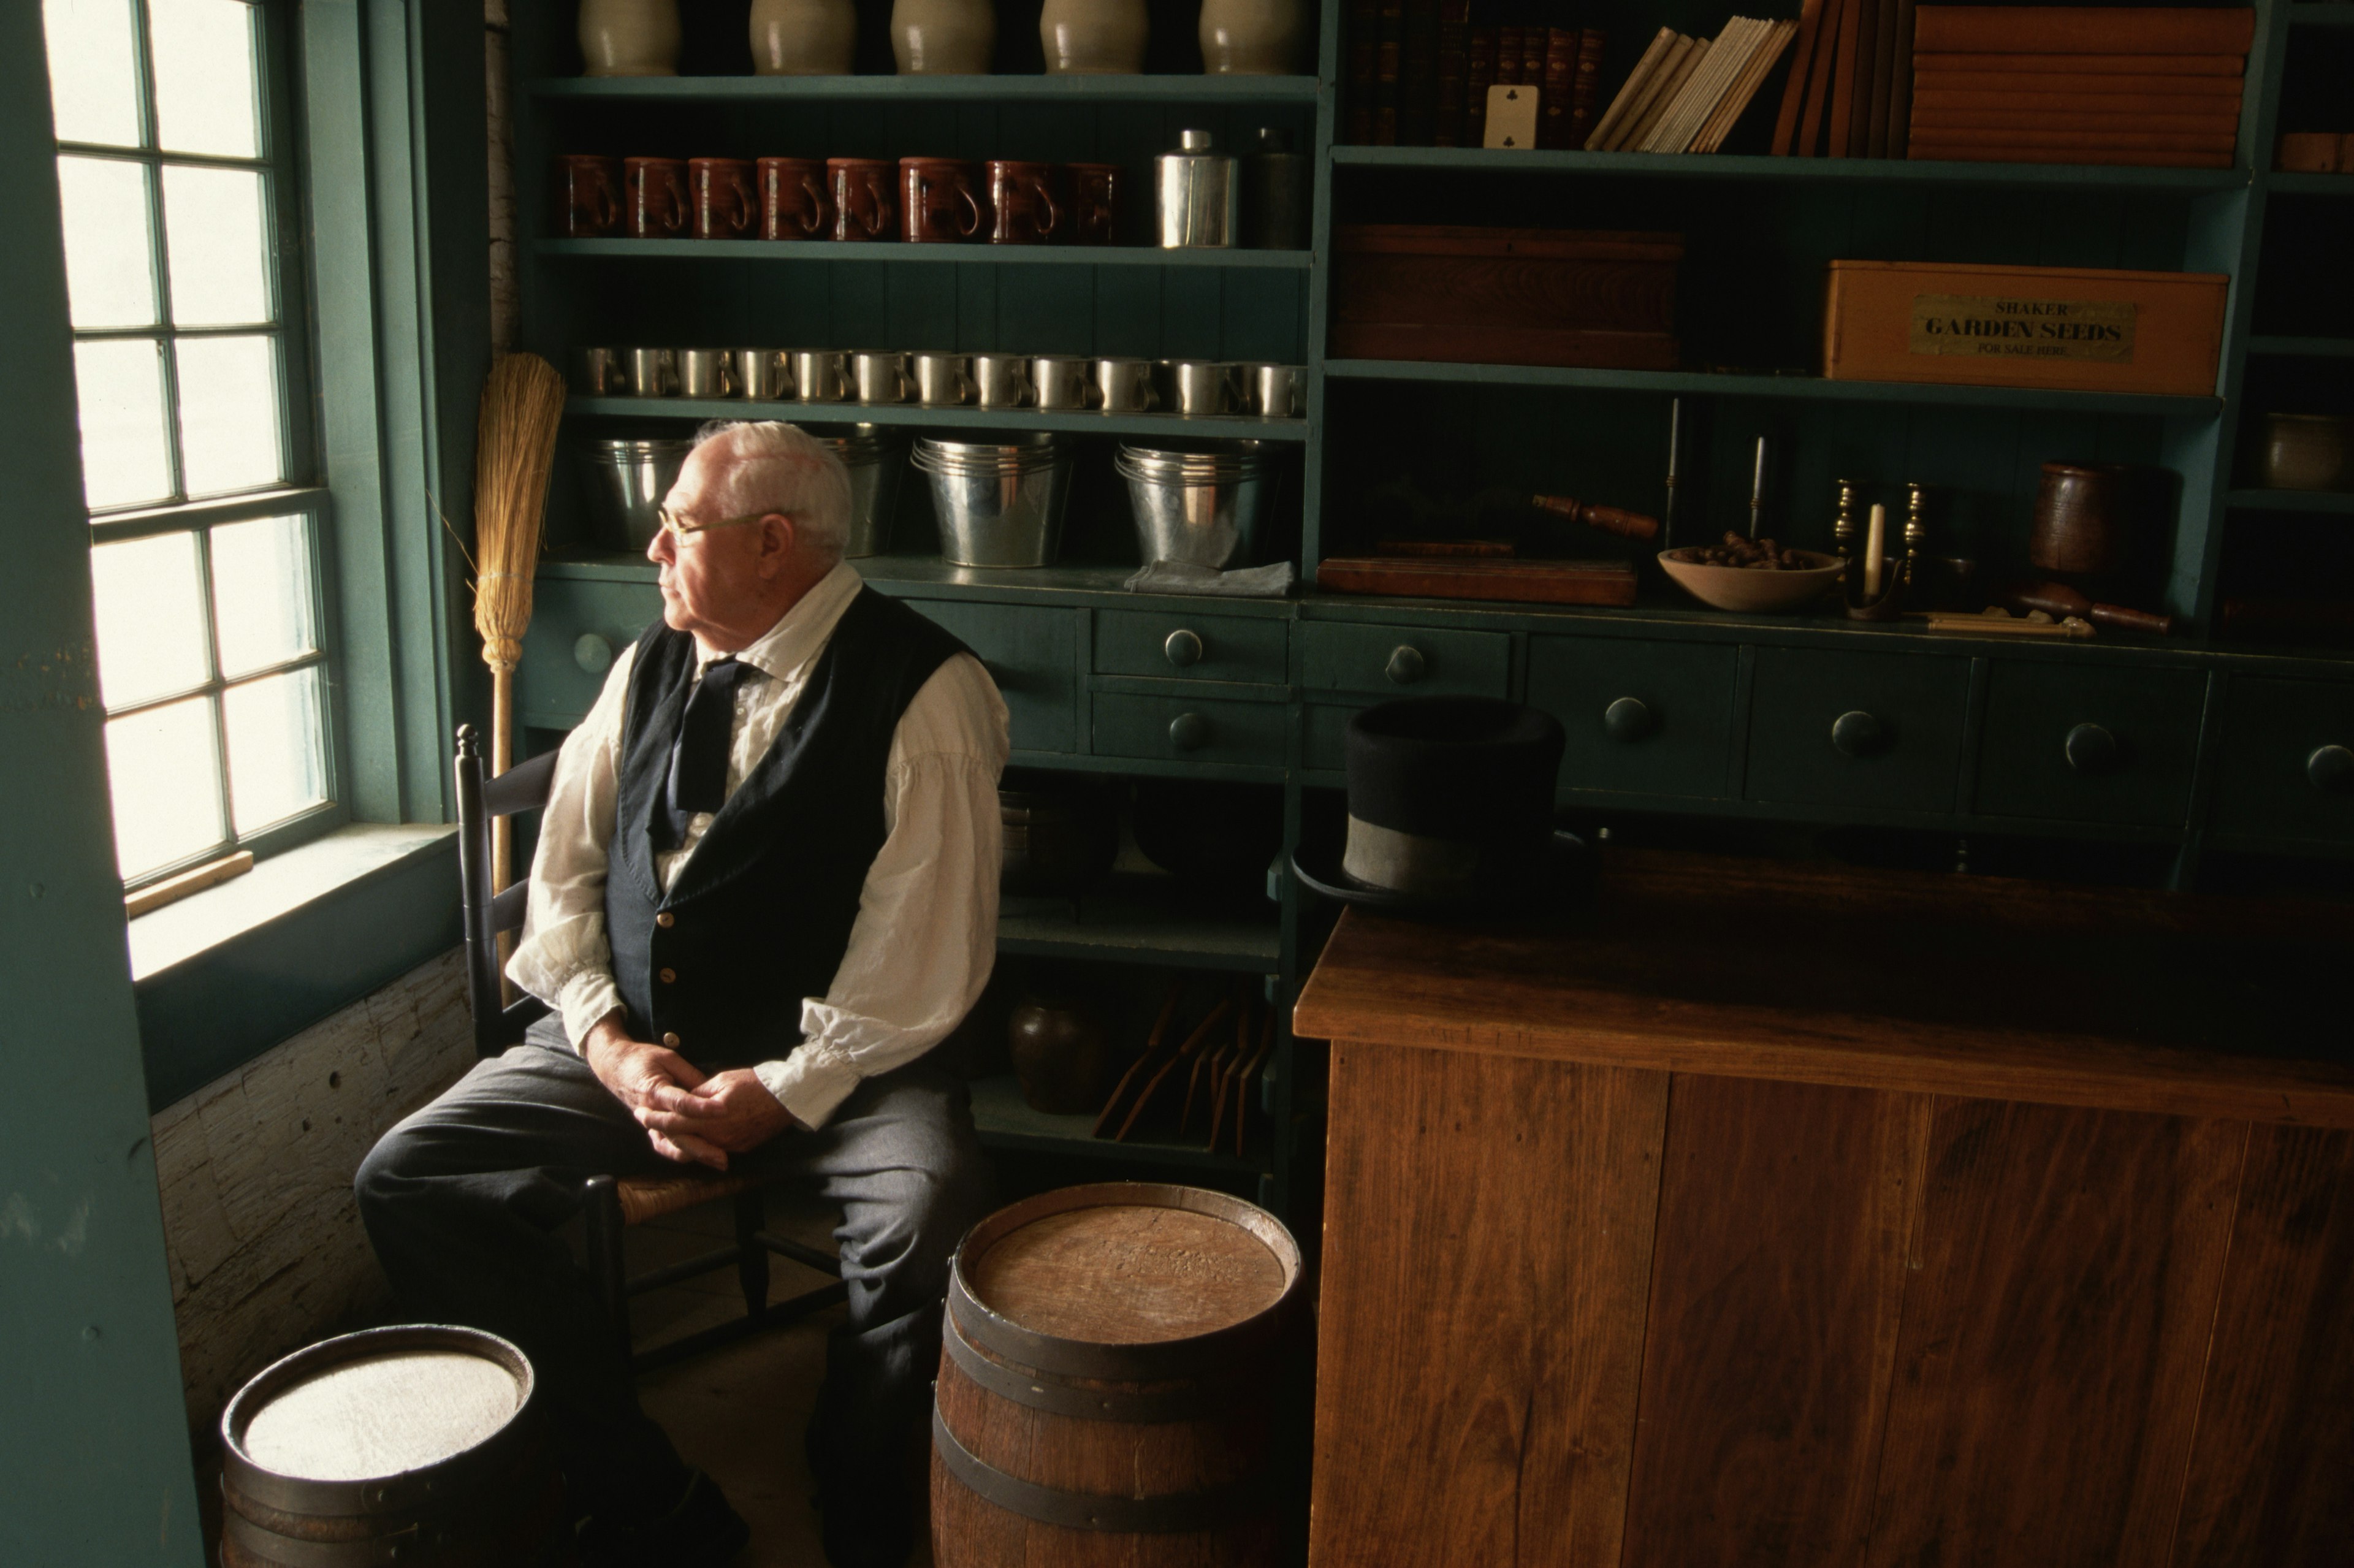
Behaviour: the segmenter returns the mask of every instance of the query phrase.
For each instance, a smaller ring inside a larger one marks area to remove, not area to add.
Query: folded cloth
[[[1287,596],[1296,581],[1296,567],[1288,561],[1259,567],[1224,571],[1192,564],[1162,561],[1150,563],[1124,581],[1124,588],[1129,591],[1248,598],[1281,599]]]

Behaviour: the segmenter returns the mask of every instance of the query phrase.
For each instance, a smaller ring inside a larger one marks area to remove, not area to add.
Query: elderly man
[[[987,1207],[988,1181],[960,1080],[928,1054],[973,1004],[993,965],[1000,840],[995,787],[1008,749],[1006,709],[980,662],[938,627],[864,585],[842,557],[850,506],[847,473],[831,451],[792,426],[766,422],[707,429],[685,463],[648,554],[659,566],[664,617],[614,664],[595,708],[561,750],[532,869],[526,927],[507,973],[557,1012],[382,1139],[355,1182],[368,1234],[409,1312],[496,1331],[523,1346],[539,1369],[590,1563],[722,1563],[745,1543],[745,1524],[639,1409],[616,1330],[557,1234],[591,1174],[648,1175],[688,1164],[801,1176],[839,1207],[849,1321],[834,1331],[809,1439],[829,1556],[843,1568],[900,1563],[912,1544],[905,1451],[925,1412],[949,1249]]]

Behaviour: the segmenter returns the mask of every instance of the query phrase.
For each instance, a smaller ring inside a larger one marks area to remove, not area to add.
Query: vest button
[[[674,1032],[664,1033],[662,1038],[662,1043],[665,1047],[675,1049],[682,1045],[681,1037]]]
[[[665,929],[673,927],[675,923],[675,918],[673,914],[668,911],[658,912],[655,917],[655,922],[658,927]]]
[[[659,978],[662,982],[667,984],[675,982],[677,977],[674,969],[670,968],[663,968],[659,972]]]

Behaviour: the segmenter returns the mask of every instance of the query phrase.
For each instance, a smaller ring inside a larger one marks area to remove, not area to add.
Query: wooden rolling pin
[[[1572,497],[1539,495],[1530,497],[1532,506],[1560,514],[1573,521],[1630,539],[1649,540],[1657,536],[1659,527],[1657,518],[1620,509],[1584,503]]]
[[[1996,595],[1998,601],[2020,613],[2040,609],[2057,618],[2074,616],[2116,629],[2171,636],[2175,623],[2172,617],[2094,601],[2073,587],[2045,582],[2010,585]]]

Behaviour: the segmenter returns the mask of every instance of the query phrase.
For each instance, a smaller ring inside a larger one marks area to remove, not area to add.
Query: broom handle
[[[513,766],[514,689],[514,668],[493,665],[491,777],[499,777]],[[505,890],[512,879],[512,817],[501,814],[491,819],[493,893]],[[503,1004],[511,1006],[517,998],[511,981],[504,979],[504,966],[512,955],[513,941],[510,934],[503,933],[497,938]]]

